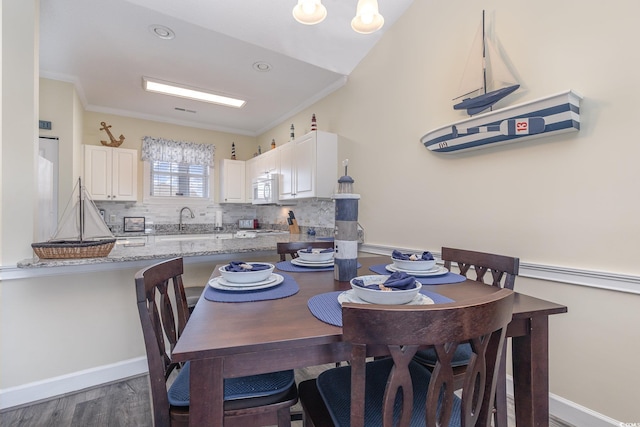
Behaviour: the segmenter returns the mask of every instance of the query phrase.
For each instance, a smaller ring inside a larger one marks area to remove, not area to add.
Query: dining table
[[[223,426],[224,378],[229,378],[347,361],[350,356],[350,345],[343,340],[339,320],[331,322],[312,312],[310,301],[330,298],[332,305],[336,295],[351,288],[350,283],[335,280],[333,268],[289,268],[292,262],[286,261],[273,271],[287,279],[279,286],[294,285],[293,289],[270,299],[238,299],[232,294],[230,298],[211,298],[208,288],[200,298],[172,353],[175,362],[190,362],[190,426]],[[549,425],[549,373],[548,350],[549,316],[567,312],[567,306],[515,292],[513,316],[507,330],[511,343],[512,368],[516,425],[520,427]],[[496,287],[484,284],[459,276],[460,280],[443,284],[423,284],[422,291],[446,301],[462,301],[497,291]],[[358,258],[358,276],[380,273],[380,267],[390,263],[389,256],[363,256]],[[212,279],[219,275],[217,266],[212,271]],[[217,291],[218,295],[225,297],[225,291]]]

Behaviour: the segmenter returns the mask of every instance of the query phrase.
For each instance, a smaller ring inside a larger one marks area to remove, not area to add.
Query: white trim
[[[550,415],[572,425],[578,426],[601,427],[620,427],[623,423],[566,399],[552,393],[549,393],[549,411]],[[513,380],[512,376],[507,375],[507,394],[513,398]]]
[[[640,294],[640,276],[614,273],[591,270],[585,270],[572,268],[520,262],[520,267],[519,276],[523,277],[602,289],[635,294]],[[382,255],[390,255],[393,249],[410,252],[417,250],[410,248],[392,248],[380,245],[362,244],[359,251]],[[438,258],[442,255],[436,251],[431,251],[434,256]]]
[[[144,374],[148,372],[146,357],[139,357],[115,363],[105,365],[39,381],[0,390],[0,410],[39,401],[97,386]]]

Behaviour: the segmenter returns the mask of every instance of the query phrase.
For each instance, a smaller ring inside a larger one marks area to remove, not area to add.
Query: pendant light
[[[293,11],[293,15],[296,20],[302,24],[311,25],[317,24],[323,21],[326,17],[327,11],[324,5],[322,5],[321,0],[299,0]]]
[[[379,13],[377,0],[359,0],[357,6],[356,15],[351,22],[351,25],[354,31],[363,34],[370,34],[380,29],[384,24],[384,18]]]

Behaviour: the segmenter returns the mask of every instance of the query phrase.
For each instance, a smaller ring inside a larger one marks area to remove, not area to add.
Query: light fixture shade
[[[384,24],[384,18],[379,13],[377,0],[359,0],[357,6],[356,14],[351,23],[353,30],[359,33],[366,34],[372,33],[380,29]]]
[[[193,88],[190,88],[186,86],[154,79],[147,77],[142,77],[143,89],[149,92],[153,92],[173,96],[195,100],[215,104],[231,107],[240,108],[246,104],[246,101]]]
[[[302,24],[311,25],[317,24],[323,21],[327,15],[327,11],[324,5],[322,5],[321,0],[298,0],[297,4],[294,8],[292,12],[295,19]]]

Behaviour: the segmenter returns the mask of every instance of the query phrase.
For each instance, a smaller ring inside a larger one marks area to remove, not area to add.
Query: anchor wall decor
[[[108,125],[104,122],[100,123],[102,127],[100,130],[105,130],[108,135],[110,139],[110,142],[105,141],[101,140],[102,145],[107,146],[114,147],[118,147],[122,144],[125,139],[125,138],[122,134],[119,136],[119,140],[116,140],[113,136],[109,129],[112,125]]]

